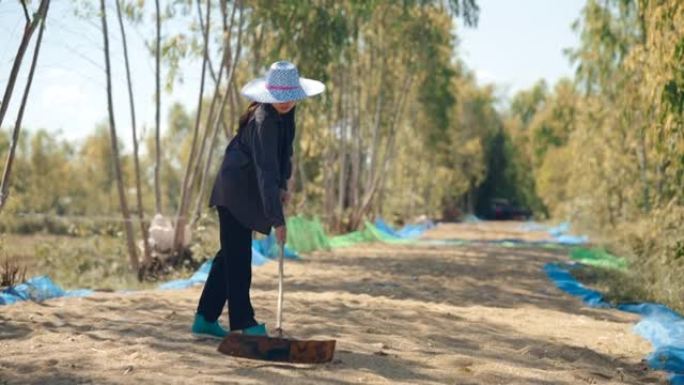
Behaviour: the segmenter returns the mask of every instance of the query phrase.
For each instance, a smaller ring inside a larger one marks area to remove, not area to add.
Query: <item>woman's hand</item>
[[[291,200],[292,195],[291,194],[291,193],[286,190],[282,190],[281,188],[280,193],[281,202],[283,206],[287,206]]]
[[[287,230],[285,225],[281,225],[283,226],[276,227],[275,232],[276,230],[276,238],[278,242],[279,245],[285,245],[285,244],[287,240]]]

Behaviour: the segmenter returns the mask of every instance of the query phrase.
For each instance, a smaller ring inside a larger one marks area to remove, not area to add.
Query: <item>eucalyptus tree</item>
[[[213,158],[213,152],[216,146],[220,127],[225,125],[224,113],[226,109],[226,104],[228,100],[232,100],[231,93],[233,87],[235,71],[241,54],[244,22],[244,6],[241,0],[238,7],[237,3],[233,6],[229,25],[226,21],[227,12],[225,3],[221,3],[222,5],[221,10],[223,17],[224,40],[223,41],[224,49],[220,72],[225,68],[228,71],[225,89],[220,97],[219,106],[219,111],[213,120],[211,112],[205,125],[206,129],[205,135],[209,135],[210,128],[213,132],[203,170],[200,177],[199,191],[197,195],[193,224],[195,224],[200,217],[202,209],[205,205],[205,188],[207,180],[210,175],[210,168]],[[231,49],[234,16],[239,7],[239,16],[235,50]],[[221,76],[218,76],[214,99],[215,101],[219,93]],[[231,108],[231,116],[235,113],[234,102]],[[231,58],[232,51],[234,51],[234,56]]]
[[[49,4],[49,0],[42,0],[32,20],[29,15],[27,5],[25,1],[21,1],[26,19],[24,34],[12,67],[9,80],[5,90],[3,98],[0,102],[0,127],[2,126],[2,122],[8,108],[22,60],[29,43],[32,35],[36,28],[40,26],[39,32],[27,81],[24,91],[23,96],[14,127],[11,142],[0,183],[0,213],[7,202],[9,196],[10,178],[16,149],[19,138],[23,116],[27,103],[29,94],[33,79],[40,50]]]
[[[155,47],[154,53],[155,55],[155,166],[154,171],[155,201],[156,213],[162,213],[161,188],[160,176],[161,168],[161,155],[162,149],[160,143],[160,135],[161,137],[160,126],[161,96],[161,69],[160,65],[161,55],[161,17],[160,0],[155,0],[155,24],[156,28]]]
[[[315,116],[300,122],[295,175],[302,195],[297,206],[315,211],[317,206],[302,203],[321,199],[330,227],[340,230],[355,228],[369,212],[378,210],[378,194],[383,191],[388,169],[394,167],[392,160],[396,153],[396,132],[406,122],[402,114],[407,105],[418,103],[438,114],[454,102],[449,79],[455,75],[450,63],[454,52],[451,32],[453,16],[462,16],[467,25],[477,22],[478,9],[475,1],[406,1],[402,2],[374,1],[283,1],[274,6],[267,6],[264,1],[254,1],[249,40],[250,55],[254,63],[261,63],[285,57],[297,62],[302,73],[325,81],[329,87],[321,103],[309,103],[304,107]],[[425,88],[412,86],[428,82]],[[327,170],[321,176],[320,168]],[[255,75],[259,68],[252,68]],[[442,123],[449,119],[442,116]],[[322,181],[322,185],[311,181]]]
[[[0,105],[0,127],[1,127],[6,113],[8,109],[21,65],[25,54],[33,34],[45,19],[49,2],[48,0],[41,0],[38,9],[35,13],[32,19],[28,7],[27,0],[21,0],[20,4],[23,10],[25,18],[25,22],[24,29],[20,44],[15,55],[9,78]]]
[[[151,251],[149,241],[149,237],[147,224],[145,220],[145,211],[143,203],[143,196],[139,156],[137,127],[134,97],[129,59],[128,48],[122,13],[121,0],[115,0],[117,13],[118,24],[119,24],[123,50],[129,100],[129,104],[131,119],[131,125],[134,161],[134,169],[136,185],[136,193],[138,217],[140,226],[143,243],[144,259],[144,264],[148,266],[152,263],[151,256]]]
[[[183,241],[185,238],[186,225],[188,222],[187,214],[190,200],[193,175],[193,168],[200,154],[197,153],[197,142],[200,132],[200,123],[203,101],[203,97],[208,57],[209,37],[211,14],[211,1],[207,0],[206,5],[206,15],[207,19],[203,33],[203,51],[201,70],[201,75],[199,89],[198,105],[196,113],[191,147],[189,156],[185,169],[181,191],[181,196],[175,222],[174,243],[174,249],[179,253],[183,247]]]
[[[126,196],[124,183],[121,169],[121,165],[114,114],[112,95],[111,66],[109,48],[109,36],[105,0],[100,0],[100,14],[104,47],[103,49],[105,62],[107,87],[107,102],[109,114],[109,129],[113,160],[116,176],[120,207],[123,219],[126,236],[131,267],[135,272],[139,271],[139,262],[129,210]]]

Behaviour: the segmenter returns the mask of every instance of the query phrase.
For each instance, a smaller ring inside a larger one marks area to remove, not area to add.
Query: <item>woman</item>
[[[280,61],[271,65],[266,77],[250,81],[240,92],[253,101],[240,119],[238,132],[226,149],[223,161],[211,194],[210,206],[216,206],[219,215],[220,233],[220,249],[216,255],[202,293],[192,327],[192,333],[223,338],[229,333],[217,322],[224,305],[228,301],[230,330],[252,335],[266,335],[266,327],[255,320],[249,293],[251,282],[251,257],[252,231],[268,234],[275,228],[277,240],[282,245],[286,240],[286,229],[283,206],[288,201],[287,182],[291,175],[291,165],[292,145],[295,133],[295,102],[325,91],[324,85],[318,81],[301,78],[294,64],[284,61]]]

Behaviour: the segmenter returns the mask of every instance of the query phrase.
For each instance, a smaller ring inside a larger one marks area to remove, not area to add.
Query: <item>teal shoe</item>
[[[203,336],[207,336],[215,338],[223,338],[228,335],[227,331],[221,327],[218,321],[212,322],[207,322],[202,314],[196,314],[192,327],[192,333],[196,335]]]
[[[261,323],[248,328],[242,330],[242,334],[246,335],[257,336],[268,336],[265,324]]]

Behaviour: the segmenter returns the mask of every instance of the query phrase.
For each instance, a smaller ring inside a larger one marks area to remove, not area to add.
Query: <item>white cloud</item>
[[[71,105],[82,105],[87,99],[86,93],[85,89],[75,84],[50,84],[42,90],[41,99],[41,103],[44,105],[60,106],[67,107]]]
[[[103,110],[104,103],[100,99],[92,86],[83,81],[77,74],[63,69],[46,69],[37,80],[33,91],[35,96],[29,103],[27,117],[25,125],[33,129],[44,128],[54,131],[59,129],[67,139],[74,139],[81,138],[91,132],[95,122],[102,118],[100,114]]]
[[[475,72],[476,77],[479,83],[491,83],[496,81],[497,80],[495,76],[495,75],[488,71],[483,69],[476,69]]]

